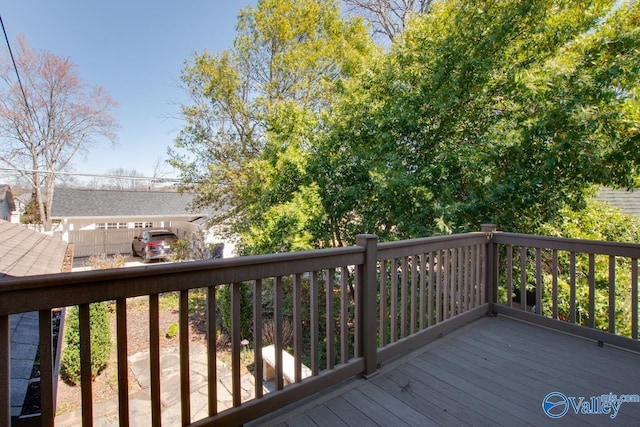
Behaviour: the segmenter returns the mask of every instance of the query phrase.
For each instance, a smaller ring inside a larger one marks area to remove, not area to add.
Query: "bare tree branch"
[[[18,37],[18,48],[15,55],[16,65],[23,81],[24,95],[20,89],[8,54],[0,56],[0,79],[3,83],[0,92],[0,163],[15,169],[31,185],[36,196],[45,229],[50,230],[52,224],[50,214],[54,188],[58,173],[68,168],[77,154],[84,152],[101,138],[114,142],[117,124],[110,111],[118,105],[101,87],[90,87],[83,82],[78,73],[77,66],[67,58],[62,58],[46,51],[34,51],[23,37]]]
[[[378,35],[384,38],[388,42],[393,42],[397,36],[404,31],[409,21],[414,14],[423,14],[428,12],[431,5],[434,0],[342,0],[350,13],[361,16],[370,22],[374,35]]]

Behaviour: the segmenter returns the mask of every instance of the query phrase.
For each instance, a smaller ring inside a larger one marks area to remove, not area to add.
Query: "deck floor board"
[[[428,345],[421,350],[383,367],[379,374],[367,380],[360,379],[324,398],[321,393],[317,399],[287,409],[280,414],[258,421],[256,425],[342,425],[418,425],[422,426],[497,425],[575,426],[588,425],[640,425],[640,403],[622,403],[614,420],[606,414],[575,414],[570,404],[566,415],[556,420],[548,417],[542,409],[542,401],[548,393],[557,392],[576,399],[609,394],[640,394],[640,355],[608,346],[600,347],[594,342],[500,316],[483,318]]]

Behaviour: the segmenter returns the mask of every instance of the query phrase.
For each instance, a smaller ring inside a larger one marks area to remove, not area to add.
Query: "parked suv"
[[[133,237],[132,246],[132,253],[134,257],[139,256],[143,258],[143,262],[149,262],[150,260],[161,259],[166,259],[171,252],[171,245],[177,241],[178,237],[172,232],[168,230],[144,230],[140,236]]]

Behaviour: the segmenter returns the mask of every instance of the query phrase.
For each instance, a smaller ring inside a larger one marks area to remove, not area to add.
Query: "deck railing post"
[[[485,272],[485,287],[486,303],[488,303],[490,312],[493,311],[492,305],[497,303],[498,285],[497,287],[498,275],[498,248],[493,239],[493,235],[497,230],[497,226],[493,224],[481,224],[481,231],[487,234],[488,239],[486,247]]]
[[[10,361],[10,321],[8,315],[0,315],[0,347],[4,349],[0,354],[0,378],[4,378],[0,383],[0,426],[11,426],[11,403],[10,380],[11,376]]]
[[[377,321],[376,317],[377,309],[377,246],[378,238],[376,235],[364,234],[356,236],[356,244],[365,248],[365,254],[364,263],[358,266],[360,271],[358,275],[360,283],[357,284],[357,290],[361,307],[359,311],[360,315],[358,321],[360,325],[360,332],[361,354],[365,360],[365,369],[364,374],[366,378],[375,374],[377,370]]]

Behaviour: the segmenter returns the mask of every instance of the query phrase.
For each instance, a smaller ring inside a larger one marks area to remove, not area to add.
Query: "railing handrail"
[[[407,256],[419,253],[427,253],[438,250],[458,248],[460,247],[488,243],[491,237],[490,233],[480,232],[470,232],[470,233],[436,236],[407,240],[379,243],[377,249],[377,261]]]
[[[348,265],[356,265],[364,263],[364,248],[357,246],[297,252],[251,256],[232,258],[114,269],[10,278],[5,278],[0,284],[0,315],[5,315],[103,301],[211,286],[325,269]],[[22,298],[14,298],[21,294]],[[25,293],[30,298],[24,298]]]
[[[593,240],[533,235],[498,231],[493,234],[493,242],[499,244],[522,246],[533,248],[562,250],[563,251],[619,256],[631,258],[640,258],[640,244],[632,243],[599,241]]]
[[[640,352],[640,342],[638,338],[638,260],[640,256],[640,244],[530,235],[505,232],[494,232],[492,242],[494,255],[498,256],[498,245],[505,247],[504,260],[494,261],[491,285],[494,289],[491,299],[493,312],[519,318],[570,333]],[[629,318],[630,333],[620,334],[616,325],[620,304],[618,291],[626,293],[626,301]],[[587,291],[586,312],[588,324],[582,324],[577,317],[579,304],[578,286]],[[506,302],[497,301],[499,271],[503,272],[504,289],[506,293]],[[521,289],[523,284],[534,284],[535,295],[531,301]],[[606,309],[606,325],[595,323],[598,309],[602,315],[602,309]],[[569,288],[565,303],[560,302],[561,280]],[[606,283],[596,287],[596,272],[606,275]],[[597,257],[609,257],[604,267],[597,268]],[[582,272],[579,276],[578,257],[588,255],[588,261],[582,262]],[[606,301],[598,303],[595,295],[606,291]],[[570,257],[564,258],[565,267],[560,267],[563,252]],[[566,320],[560,320],[560,309],[565,311]],[[551,310],[551,315],[542,313],[545,307]],[[618,266],[617,259],[628,260]],[[514,252],[512,247],[520,247],[519,253]],[[520,296],[514,294],[517,287]],[[624,269],[617,273],[618,268]]]

